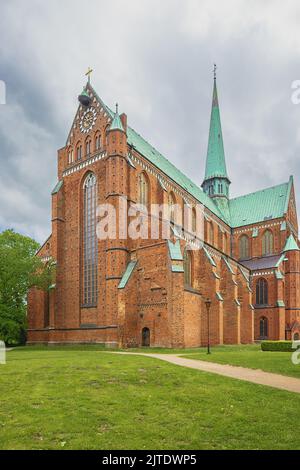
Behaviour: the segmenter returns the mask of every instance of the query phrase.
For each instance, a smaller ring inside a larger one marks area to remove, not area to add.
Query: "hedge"
[[[262,351],[286,352],[290,352],[294,351],[292,348],[292,341],[262,341],[261,343],[261,347]]]

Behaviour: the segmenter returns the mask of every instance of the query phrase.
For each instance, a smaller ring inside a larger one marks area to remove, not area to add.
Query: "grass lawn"
[[[212,348],[212,355],[207,355],[206,350],[199,350],[191,354],[181,353],[186,357],[190,359],[195,359],[219,363],[246,367],[254,369],[260,369],[269,372],[300,378],[300,365],[294,365],[291,360],[292,352],[275,352],[261,351],[260,346],[258,345],[252,345],[244,346],[220,346]]]
[[[300,449],[300,436],[296,429],[296,424],[300,415],[300,395],[175,366],[152,358],[109,354],[95,348],[84,347],[70,348],[40,348],[16,349],[8,353],[8,363],[0,366],[0,449],[9,449]]]

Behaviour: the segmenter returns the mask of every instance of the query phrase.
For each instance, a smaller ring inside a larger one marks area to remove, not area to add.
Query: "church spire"
[[[211,197],[224,197],[228,198],[230,181],[227,173],[224,149],[220,114],[217,89],[216,76],[216,65],[214,65],[214,75],[213,92],[210,125],[205,174],[205,178],[202,185],[204,192],[208,193]]]

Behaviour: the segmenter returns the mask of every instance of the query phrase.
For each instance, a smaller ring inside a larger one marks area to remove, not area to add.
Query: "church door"
[[[150,332],[149,328],[143,328],[142,333],[142,346],[145,347],[149,347],[150,345]]]

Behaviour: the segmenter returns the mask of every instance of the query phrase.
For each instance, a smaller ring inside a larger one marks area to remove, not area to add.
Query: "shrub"
[[[285,352],[291,352],[293,351],[292,346],[292,341],[262,341],[261,343],[261,347],[262,351]]]

